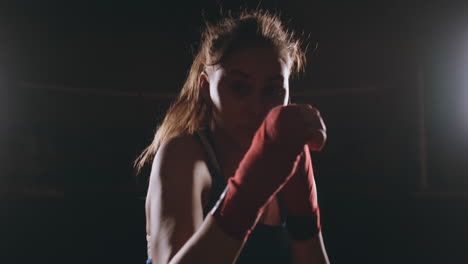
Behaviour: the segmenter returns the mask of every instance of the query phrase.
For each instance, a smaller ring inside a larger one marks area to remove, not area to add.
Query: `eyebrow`
[[[249,79],[253,79],[253,77],[247,73],[244,72],[239,70],[229,70],[227,73],[227,74],[232,75],[237,75],[244,78]],[[273,75],[266,79],[269,81],[274,81],[279,80],[281,81],[285,78],[280,74],[277,74]]]

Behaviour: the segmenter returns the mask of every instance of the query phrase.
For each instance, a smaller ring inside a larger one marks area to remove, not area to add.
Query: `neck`
[[[210,128],[212,132],[215,143],[221,153],[219,154],[225,156],[230,158],[228,159],[240,160],[244,155],[250,146],[250,142],[244,140],[234,133],[228,130],[224,127],[213,123]]]

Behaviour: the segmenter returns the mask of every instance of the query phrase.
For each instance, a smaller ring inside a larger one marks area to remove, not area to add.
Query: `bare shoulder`
[[[154,158],[151,170],[149,186],[146,201],[146,224],[148,239],[148,255],[153,257],[154,263],[166,263],[169,258],[179,250],[195,231],[202,225],[203,218],[202,194],[208,183],[207,170],[203,149],[197,138],[192,135],[182,135],[170,139],[162,143]]]
[[[160,229],[161,220],[170,218],[181,226],[190,227],[196,227],[200,225],[203,219],[203,204],[202,195],[211,184],[211,179],[205,162],[203,149],[197,138],[193,135],[182,135],[170,139],[162,143],[153,161],[146,201],[147,233],[152,234],[151,230]],[[185,235],[189,234],[195,230],[186,230]]]
[[[175,183],[180,187],[184,188],[184,185],[193,185],[193,181],[199,178],[199,173],[196,173],[201,169],[199,167],[204,164],[204,156],[202,146],[194,135],[188,135],[184,134],[172,138],[163,142],[157,152],[153,161],[150,179],[150,190],[154,184],[161,184],[161,181],[167,184]]]
[[[158,151],[159,154],[168,154],[172,153],[181,154],[187,156],[197,157],[203,153],[201,146],[197,139],[195,135],[190,135],[184,134],[169,139],[164,141],[161,145]]]
[[[161,161],[165,162],[169,161],[173,161],[177,163],[184,162],[186,163],[195,161],[203,158],[203,152],[202,148],[200,144],[194,135],[188,135],[184,134],[169,139],[163,142],[162,143],[157,152],[155,158],[153,162],[153,168]]]

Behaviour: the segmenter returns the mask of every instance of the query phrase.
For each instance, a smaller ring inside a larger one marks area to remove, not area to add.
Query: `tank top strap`
[[[226,187],[226,183],[222,169],[218,160],[211,132],[209,128],[203,128],[199,130],[198,129],[197,134],[198,138],[204,150],[207,164],[210,175],[212,179],[212,184],[210,192],[208,199],[208,202],[203,206],[203,212],[205,217],[211,209],[216,203]]]
[[[208,168],[211,175],[212,181],[212,189],[209,196],[209,200],[204,209],[204,217],[216,203],[218,199],[226,187],[226,183],[223,171],[217,158],[217,154],[214,145],[212,134],[209,128],[205,127],[197,131],[198,137],[202,145],[206,155]],[[285,205],[280,191],[276,196],[277,196],[280,212],[281,220],[284,226],[286,220],[286,216]]]
[[[208,161],[213,169],[216,170],[216,174],[222,175],[222,170],[217,158],[217,154],[214,147],[214,143],[212,138],[211,131],[207,128],[203,128],[199,130],[198,129],[197,133],[200,140],[203,146],[206,156],[207,154]]]

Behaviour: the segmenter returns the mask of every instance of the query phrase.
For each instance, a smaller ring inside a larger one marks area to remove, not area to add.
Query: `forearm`
[[[321,232],[317,234],[317,235],[310,239],[301,241],[294,241],[293,239],[292,246],[292,264],[330,264],[325,248]]]
[[[220,228],[211,214],[208,214],[201,226],[175,255],[169,263],[172,264],[181,264],[204,263],[208,264],[213,263],[233,263],[237,258],[243,246],[244,242],[243,240],[237,240],[230,237],[223,232]]]

